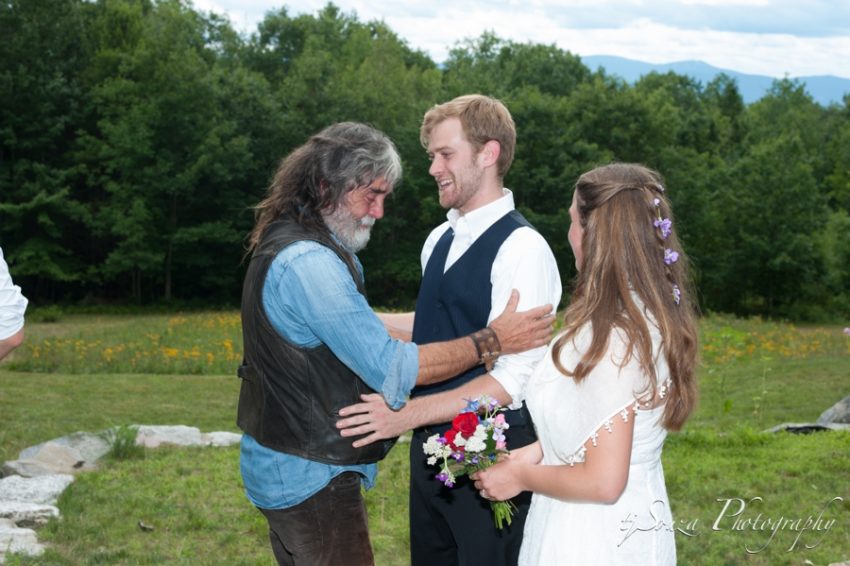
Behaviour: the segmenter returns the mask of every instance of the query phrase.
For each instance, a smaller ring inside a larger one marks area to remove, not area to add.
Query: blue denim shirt
[[[371,388],[382,393],[390,406],[398,408],[404,405],[407,396],[414,385],[418,371],[418,350],[415,344],[392,339],[357,288],[346,266],[333,251],[313,241],[300,241],[283,248],[270,266],[263,288],[263,305],[272,325],[285,338],[301,347],[316,347],[323,343],[329,347],[340,360],[362,378]],[[377,472],[377,464],[342,466],[320,463],[264,447],[246,433],[241,442],[240,467],[247,495],[251,502],[260,508],[281,509],[299,504],[322,489],[336,476],[346,470],[362,473],[367,489],[374,485]],[[362,266],[355,257],[356,264],[362,275]]]

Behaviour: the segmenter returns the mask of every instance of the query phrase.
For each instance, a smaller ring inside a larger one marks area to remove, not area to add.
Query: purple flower
[[[460,462],[464,461],[464,454],[461,452],[454,452],[453,454],[452,452],[452,456],[456,461]]]
[[[445,472],[441,472],[434,477],[446,486],[450,488],[454,487],[454,483],[449,479],[449,475]]]
[[[654,227],[660,228],[661,232],[662,238],[665,239],[669,236],[672,231],[672,221],[668,218],[658,219],[654,221]]]
[[[848,336],[850,336],[850,327],[846,327],[843,329],[843,333]]]
[[[680,304],[681,294],[681,292],[678,286],[674,284],[673,286],[672,293],[674,301],[677,305]]]
[[[665,249],[664,256],[664,261],[666,265],[671,265],[677,261],[679,256],[678,252],[670,249]]]

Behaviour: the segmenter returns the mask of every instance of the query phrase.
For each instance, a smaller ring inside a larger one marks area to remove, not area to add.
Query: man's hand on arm
[[[500,343],[502,354],[515,354],[546,345],[551,341],[555,318],[552,312],[553,308],[551,304],[539,306],[523,312],[516,311],[520,296],[518,291],[514,288],[504,311],[497,318],[493,319],[489,326],[495,331]]]
[[[491,322],[490,327],[494,330],[499,341],[501,354],[513,354],[546,345],[551,339],[554,317],[551,313],[552,305],[545,305],[521,312],[516,311],[519,300],[519,291],[513,290],[510,298],[502,314]],[[439,382],[457,375],[481,362],[476,345],[468,335],[451,341],[433,343],[419,346],[419,371],[416,382],[418,386]]]

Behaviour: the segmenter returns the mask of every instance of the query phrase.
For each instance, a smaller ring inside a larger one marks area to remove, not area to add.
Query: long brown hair
[[[674,218],[659,173],[638,164],[617,163],[596,168],[582,175],[576,183],[575,196],[578,215],[583,230],[582,257],[571,302],[565,314],[565,331],[553,346],[553,359],[559,371],[579,382],[586,377],[607,352],[610,331],[617,327],[625,333],[628,345],[625,361],[636,355],[642,370],[650,381],[649,395],[654,399],[658,393],[658,378],[653,361],[653,348],[646,314],[658,326],[662,339],[662,352],[670,369],[671,387],[666,396],[663,423],[668,430],[679,430],[695,407],[697,398],[695,370],[697,363],[697,335],[695,305],[687,258],[677,237],[674,225],[657,226],[656,221]],[[560,352],[587,323],[593,331],[590,345],[573,371],[560,363]],[[678,260],[667,263],[665,259],[666,250],[678,252]],[[642,308],[634,301],[633,294],[642,302]]]
[[[331,212],[341,203],[346,194],[357,187],[366,186],[382,176],[391,188],[400,180],[402,173],[401,162],[395,146],[389,137],[369,125],[355,122],[340,122],[332,125],[315,134],[304,144],[282,159],[265,198],[255,206],[255,226],[248,238],[248,251],[254,250],[270,223],[287,214],[313,230],[327,231],[322,212]]]

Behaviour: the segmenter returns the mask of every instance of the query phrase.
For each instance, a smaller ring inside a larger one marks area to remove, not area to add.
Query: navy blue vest
[[[426,265],[416,304],[413,333],[413,342],[420,344],[450,340],[470,334],[486,326],[491,309],[491,297],[492,285],[490,280],[493,262],[502,244],[515,229],[524,226],[533,227],[520,213],[515,210],[506,214],[483,233],[473,244],[449,269],[445,270],[446,259],[454,236],[453,230],[449,228],[438,241]],[[412,397],[430,394],[454,388],[486,372],[482,364],[448,380],[432,385],[415,387],[411,394]]]

